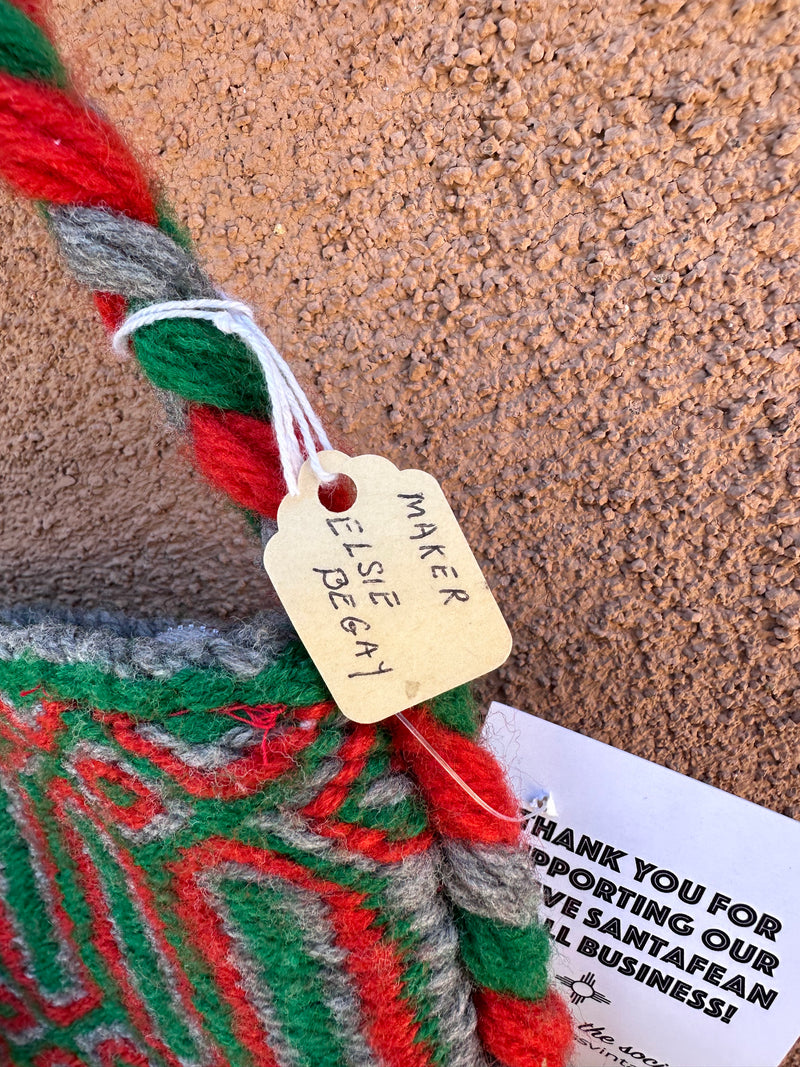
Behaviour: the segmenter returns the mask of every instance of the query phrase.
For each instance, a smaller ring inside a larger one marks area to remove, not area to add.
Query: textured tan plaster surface
[[[421,465],[441,479],[515,633],[514,656],[483,691],[797,818],[800,666],[800,327],[800,7],[795,0],[712,3],[672,0],[415,2],[160,2],[59,0],[52,14],[56,35],[84,90],[131,139],[165,187],[217,283],[252,303],[344,448],[383,453],[400,465]],[[34,212],[1,196],[2,480],[0,598],[220,618],[254,613],[271,595],[257,563],[258,549],[230,508],[189,471],[136,369],[111,355],[88,298],[64,274]]]

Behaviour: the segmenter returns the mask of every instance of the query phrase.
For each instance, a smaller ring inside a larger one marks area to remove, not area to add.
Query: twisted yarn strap
[[[445,771],[456,784],[476,803],[485,810],[500,820],[520,824],[524,821],[519,815],[508,815],[498,811],[485,801],[455,770],[408,719],[403,713],[396,713],[396,719],[400,721],[418,741],[428,753]]]
[[[475,998],[479,1034],[488,1053],[506,1067],[560,1067],[565,1063],[572,1040],[572,1026],[566,1004],[548,988],[549,933],[537,919],[539,891],[520,833],[517,803],[492,753],[440,720],[448,715],[440,703],[437,716],[423,706],[405,714],[416,730],[411,733],[397,715],[389,720],[394,746],[420,786],[434,826],[441,838],[446,861],[442,870],[442,882],[455,908],[462,957],[477,987]],[[451,773],[470,782],[480,800],[464,800],[464,792]],[[428,743],[419,745],[418,734]]]
[[[162,302],[144,307],[130,315],[114,334],[112,346],[120,356],[126,351],[126,340],[141,327],[165,320],[186,318],[207,320],[224,333],[238,336],[257,357],[267,385],[284,481],[291,495],[299,495],[298,476],[305,458],[297,440],[296,427],[302,439],[310,465],[320,483],[329,484],[336,481],[336,475],[325,471],[317,458],[317,448],[328,449],[332,447],[319,419],[289,367],[266,336],[255,323],[252,310],[248,305],[228,298]]]
[[[17,194],[38,202],[74,276],[91,289],[108,330],[129,340],[141,369],[186,427],[195,464],[205,477],[249,513],[273,520],[298,455],[289,455],[288,412],[304,446],[323,440],[245,305],[223,301],[193,255],[186,236],[153,194],[150,183],[119,134],[71,91],[66,74],[44,30],[39,0],[0,0],[0,175]],[[345,851],[374,850],[376,861],[394,862],[407,846],[379,828],[333,820],[340,808],[359,808],[356,768],[366,765],[376,736],[391,738],[391,763],[404,765],[425,801],[425,816],[441,844],[443,895],[437,881],[425,898],[448,915],[419,922],[427,952],[444,939],[445,921],[458,926],[457,963],[468,971],[474,991],[459,1015],[468,1037],[477,1031],[485,1050],[450,1061],[450,1067],[483,1067],[485,1060],[507,1067],[562,1067],[568,1054],[572,1034],[566,1005],[548,989],[549,937],[536,918],[538,891],[521,839],[516,803],[493,756],[476,742],[477,720],[467,692],[460,689],[406,715],[428,748],[399,721],[379,728],[334,723],[342,738],[339,757],[324,772],[334,777],[302,810],[306,820]],[[186,706],[186,676],[120,679],[80,663],[35,663],[24,657],[4,668],[6,676],[30,689],[47,676],[65,696],[71,686],[101,694],[91,708],[114,708],[123,682],[125,702],[157,716]],[[197,708],[247,703],[298,706],[319,684],[303,652],[295,648],[277,660],[274,672],[247,683],[227,671],[198,682],[204,695],[213,682],[214,704],[198,697]],[[364,1002],[376,1019],[371,1036],[382,1050],[377,1060],[398,1067],[423,1062],[409,1056],[415,1022],[405,1007],[396,1017],[381,1013],[384,1000],[403,1006],[398,969],[396,997],[384,997],[363,975]],[[185,914],[203,916],[204,897],[194,884],[213,863],[233,861],[232,841],[214,839],[194,857],[196,868],[186,869]],[[171,748],[158,756],[164,769],[205,802],[221,797],[218,772],[185,769]],[[151,759],[164,726],[153,723],[150,734],[141,737],[116,709],[108,714],[111,725],[139,760]],[[263,827],[291,838],[292,849],[321,847],[277,808],[259,807]],[[258,787],[266,771],[260,756],[243,781],[241,762],[234,759],[228,785],[232,796]],[[217,952],[223,935],[208,920],[196,938],[200,949]],[[433,749],[492,811],[470,799],[429,750]],[[233,1011],[244,1034],[250,1006],[236,998]],[[364,919],[363,938],[380,937],[378,915]],[[375,944],[376,971],[386,979],[386,961]],[[330,904],[341,903],[342,892],[334,886]],[[277,677],[288,690],[276,692]],[[257,847],[246,853],[255,864]]]
[[[44,31],[39,4],[0,1],[0,175],[18,195],[35,200],[46,217],[67,264],[78,281],[91,288],[105,325],[112,332],[144,305],[167,301],[214,300],[219,294],[191,253],[187,236],[173,220],[168,209],[155,198],[145,174],[118,133],[70,89],[66,73]],[[223,333],[210,320],[167,318],[140,327],[131,341],[139,365],[188,434],[193,462],[204,476],[242,508],[261,518],[273,519],[287,490],[262,367],[240,335]]]

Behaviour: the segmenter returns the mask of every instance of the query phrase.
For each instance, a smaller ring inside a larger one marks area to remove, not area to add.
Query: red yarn
[[[479,1034],[486,1049],[505,1067],[565,1067],[571,1050],[573,1030],[569,1011],[561,997],[551,991],[542,1000],[533,1002],[497,993],[487,989],[481,989],[475,996]]]
[[[86,1067],[86,1063],[73,1053],[62,1050],[52,1049],[48,1049],[37,1054],[32,1061],[34,1067]],[[8,1063],[11,1064],[10,1058]]]
[[[279,745],[266,747],[266,753],[254,750],[235,760],[223,769],[207,771],[188,766],[179,758],[136,732],[136,719],[125,713],[103,712],[98,713],[107,724],[117,743],[136,756],[147,758],[193,796],[226,799],[250,795],[262,789],[265,782],[273,780],[297,764],[295,756],[313,742],[319,734],[319,722],[334,708],[331,703],[325,702],[303,709],[305,721],[313,720],[312,727],[299,723],[281,736]]]
[[[262,731],[261,751],[263,763],[268,764],[268,747],[269,735],[282,713],[286,711],[285,705],[271,705],[267,704],[254,706],[235,704],[221,710],[222,714],[227,715],[254,728]],[[246,712],[245,716],[234,713],[239,710]]]
[[[190,405],[189,410],[189,425],[193,446],[194,463],[209,482],[227,494],[238,504],[268,518],[275,519],[279,505],[286,492],[274,430],[270,423],[235,411],[225,411],[205,405]],[[331,486],[321,497],[328,508],[336,512],[345,511],[355,500],[349,480],[345,477]]]
[[[302,811],[304,817],[312,819],[324,819],[332,817],[348,798],[352,784],[362,771],[375,744],[376,736],[376,727],[371,724],[356,724],[352,732],[342,745],[336,756],[341,762],[341,768],[335,776]]]
[[[144,175],[119,134],[95,112],[88,109],[73,97],[57,89],[2,73],[0,77],[0,173],[19,194],[59,205],[76,204],[107,208],[124,213],[151,225],[158,224],[155,207]]]
[[[126,1037],[119,1038],[113,1037],[105,1039],[97,1045],[96,1051],[100,1054],[101,1067],[149,1067],[151,1061],[148,1056],[138,1050],[131,1040]]]
[[[0,963],[20,993],[39,1015],[59,1026],[68,1026],[99,1007],[103,1002],[102,991],[77,950],[75,924],[60,895],[55,892],[52,897],[52,918],[60,940],[69,945],[75,960],[78,995],[63,1003],[43,995],[35,977],[31,973],[28,958],[8,913],[0,907]],[[58,863],[50,850],[48,838],[32,809],[32,800],[20,790],[17,794],[22,816],[31,838],[30,845],[39,859],[41,873],[52,887],[58,885]]]
[[[147,179],[120,135],[102,118],[73,95],[50,86],[0,73],[0,174],[20,195],[54,204],[102,207],[117,211],[154,226],[159,223]],[[235,412],[224,412],[197,406],[189,412],[196,465],[209,480],[241,506],[274,519],[285,489],[274,432],[267,422]],[[112,333],[122,324],[126,310],[125,300],[113,294],[95,292],[95,302],[106,328]],[[336,485],[331,494],[331,510],[342,510],[350,504],[346,487]],[[21,0],[19,7],[31,16],[41,20],[38,0]]]
[[[274,431],[271,425],[256,418],[233,411],[226,412],[208,406],[192,405],[189,409],[189,424],[196,466],[211,483],[226,493],[237,503],[265,517],[275,518],[280,501],[286,493]]]
[[[265,1039],[263,1025],[243,991],[235,959],[228,946],[229,936],[218,914],[210,906],[207,893],[197,883],[197,875],[231,862],[276,876],[303,889],[310,890],[327,904],[336,947],[344,951],[343,967],[348,972],[364,1004],[363,1032],[377,1060],[388,1067],[432,1067],[433,1058],[428,1044],[415,1040],[420,1027],[403,996],[403,961],[399,946],[389,941],[365,893],[344,888],[308,871],[294,860],[260,848],[222,838],[210,838],[182,851],[181,859],[172,866],[175,890],[188,918],[197,924],[197,946],[210,962],[217,977],[225,976],[218,986],[229,1007],[234,1031],[258,1064],[266,1066],[275,1062]]]
[[[101,292],[95,292],[93,296],[96,307],[106,328],[110,333],[114,333],[122,324],[125,318],[127,309],[125,300],[121,295]]]
[[[436,829],[445,836],[490,844],[516,844],[520,836],[520,825],[499,819],[476,803],[419,743],[400,721],[392,719],[388,722],[397,749],[409,765],[425,797]],[[437,722],[424,706],[405,713],[407,717],[431,745],[480,797],[496,810],[505,815],[519,815],[518,805],[505,779],[504,773],[492,754],[474,741]]]
[[[134,985],[117,936],[108,900],[103,890],[98,868],[83,843],[69,808],[76,809],[103,831],[102,823],[98,823],[85,799],[77,794],[66,780],[53,779],[48,791],[64,830],[64,837],[75,866],[91,916],[92,943],[99,948],[106,967],[112,976],[125,1000],[133,1024],[142,1032],[151,1034],[150,1043],[163,1058],[168,1067],[180,1067],[180,1060],[153,1032],[153,1020],[151,1010]]]
[[[115,821],[135,831],[140,831],[165,810],[160,797],[133,774],[121,766],[107,764],[101,759],[89,757],[77,757],[74,765],[75,773],[81,780],[87,794],[91,797],[94,804],[110,821]],[[109,784],[118,787],[126,794],[123,802],[116,802],[103,787]]]
[[[44,4],[37,0],[13,0],[15,6],[21,10],[30,20],[36,23],[40,26],[44,26],[46,22],[44,10]]]

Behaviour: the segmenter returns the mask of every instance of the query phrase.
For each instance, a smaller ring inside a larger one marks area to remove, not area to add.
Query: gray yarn
[[[275,661],[295,634],[285,615],[279,611],[261,613],[252,620],[223,631],[196,624],[180,624],[167,620],[135,620],[105,612],[72,612],[55,609],[18,607],[0,610],[0,660],[14,660],[26,653],[56,664],[91,663],[121,678],[141,677],[166,678],[187,667],[220,668],[244,678],[254,677]]]
[[[169,300],[217,297],[216,290],[195,260],[165,233],[149,225],[114,212],[96,208],[69,206],[49,208],[49,214],[55,235],[68,266],[78,281],[95,291],[116,293],[131,301],[159,302]]]
[[[448,1067],[485,1067],[486,1061],[476,1034],[476,1019],[470,984],[464,973],[460,958],[458,934],[445,898],[440,891],[438,852],[434,849],[407,858],[400,863],[385,864],[342,848],[338,843],[313,831],[299,812],[286,809],[279,811],[263,810],[245,820],[245,825],[274,835],[293,848],[311,854],[328,856],[336,862],[377,874],[386,880],[387,903],[396,914],[407,922],[419,940],[418,955],[428,972],[428,985],[442,1038],[449,1046]],[[320,772],[315,784],[317,793],[330,776]],[[292,808],[298,803],[298,794],[291,795]],[[329,762],[338,768],[341,762],[331,757]]]
[[[419,956],[428,971],[428,989],[434,1001],[434,1008],[441,1037],[449,1045],[447,1067],[485,1067],[486,1060],[476,1033],[476,1014],[469,983],[462,970],[458,934],[448,907],[439,889],[439,878],[436,849],[409,857],[401,863],[384,867],[387,877],[387,897],[390,907],[406,919],[414,932],[420,938]]]
[[[359,807],[367,809],[372,808],[380,809],[397,805],[415,792],[415,786],[411,779],[406,775],[395,772],[392,772],[377,778],[369,785],[359,803]]]
[[[519,851],[451,841],[397,864],[380,864],[314,832],[298,812],[283,809],[259,811],[244,822],[278,838],[300,852],[328,857],[351,867],[380,873],[385,878],[388,906],[408,923],[419,943],[418,956],[426,970],[433,1011],[448,1052],[447,1067],[487,1067],[476,1030],[476,1011],[460,955],[458,934],[448,902],[476,914],[520,928],[536,919],[538,893],[532,870]],[[188,667],[218,667],[244,678],[255,677],[276,659],[295,634],[283,613],[262,613],[253,621],[224,630],[166,620],[131,620],[105,613],[75,613],[15,608],[0,610],[0,660],[13,660],[26,653],[56,664],[93,663],[120,678],[168,678]],[[93,290],[118,294],[130,302],[157,303],[164,301],[210,298],[219,295],[197,263],[169,235],[122,215],[94,208],[54,207],[49,210],[53,229],[68,265],[76,279]],[[281,885],[284,904],[301,927],[308,952],[320,964],[326,1002],[345,1033],[349,1062],[355,1067],[370,1067],[375,1061],[358,1028],[359,1005],[341,970],[342,952],[334,944],[325,905],[311,894]],[[243,874],[232,866],[198,875],[199,886],[218,897],[217,905],[237,965],[281,1067],[295,1067],[299,1059],[280,1029],[269,985],[225,905],[221,884],[226,875]],[[258,733],[237,725],[214,742],[195,745],[173,736],[156,724],[141,724],[140,733],[187,764],[210,772],[222,770],[258,739]],[[401,803],[415,788],[407,777],[389,773],[371,784],[362,802],[366,808]],[[335,755],[297,785],[294,803],[317,794],[339,771],[342,761]],[[172,427],[185,430],[185,404],[158,389]],[[170,834],[182,825],[181,811],[174,810],[158,829]],[[261,525],[262,545],[274,534],[274,524],[266,520]],[[268,875],[244,876],[268,883]]]
[[[342,967],[349,953],[334,943],[335,933],[331,922],[329,905],[312,892],[287,884],[285,880],[275,876],[259,874],[258,882],[277,890],[281,898],[281,906],[291,913],[302,934],[306,953],[319,964],[324,1001],[330,1013],[337,1022],[339,1035],[345,1047],[348,1067],[379,1067],[378,1061],[362,1035],[361,1028],[362,1023],[360,1002],[355,991],[352,978]]]
[[[165,616],[158,616],[146,619],[135,616],[129,616],[121,612],[112,612],[101,609],[72,609],[55,605],[41,604],[0,606],[0,625],[7,624],[17,627],[25,627],[47,621],[78,625],[88,628],[106,628],[111,629],[120,636],[131,637],[151,637],[164,630],[177,625],[176,621]]]
[[[159,724],[144,722],[136,726],[136,734],[149,743],[169,752],[186,766],[208,772],[222,770],[241,759],[246,749],[254,747],[261,739],[257,730],[245,726],[232,728],[214,742],[188,742],[175,735]]]
[[[340,864],[372,874],[381,867],[379,863],[358,852],[349,852],[334,839],[321,836],[308,826],[307,821],[297,812],[285,809],[272,811],[265,809],[257,815],[247,817],[243,822],[244,826],[274,837],[291,848],[316,857],[330,858]]]
[[[161,806],[143,826],[135,828],[120,820],[115,830],[129,841],[142,845],[155,841],[166,841],[182,830],[189,822],[193,815],[193,810],[179,794],[166,789],[150,780],[147,787],[158,794]],[[110,746],[91,740],[81,739],[69,751],[64,764],[66,772],[73,780],[80,791],[85,786],[77,764],[86,755],[107,765],[120,767],[132,779],[142,782],[142,775],[134,765],[123,759]]]
[[[260,965],[250,957],[250,946],[242,931],[233,920],[222,890],[222,884],[236,872],[238,865],[221,863],[218,867],[200,873],[197,877],[197,885],[215,899],[215,909],[222,919],[222,924],[230,944],[230,954],[241,977],[240,982],[246,989],[248,998],[259,1017],[266,1036],[266,1040],[280,1067],[299,1067],[299,1059],[295,1050],[288,1042],[281,1026],[268,976],[262,976],[259,981]],[[249,881],[258,881],[259,875],[249,872]]]
[[[312,774],[304,776],[298,783],[292,794],[292,804],[299,809],[312,802],[323,788],[336,778],[345,764],[338,756],[334,755],[321,761]],[[343,733],[339,731],[338,739],[340,743],[343,739]]]
[[[24,841],[38,891],[52,913],[53,901],[52,877],[46,870],[41,845],[33,836],[25,811],[23,794],[10,775],[6,776],[4,768],[0,763],[0,787],[9,813],[19,829],[20,839]],[[57,946],[57,958],[62,974],[69,980],[62,985],[57,996],[63,997],[63,1003],[68,1003],[80,996],[83,991],[81,968],[79,963],[77,947],[73,941],[62,936],[54,923],[53,939]],[[15,939],[17,951],[22,958],[26,972],[33,977],[36,972],[27,939],[18,935]],[[8,849],[8,854],[0,855],[0,899],[9,900],[9,886],[6,873],[5,862],[10,858],[13,865],[13,851]]]
[[[87,1061],[94,1065],[102,1062],[99,1047],[108,1041],[119,1041],[126,1042],[135,1048],[141,1057],[146,1058],[148,1050],[143,1044],[139,1034],[122,1022],[100,1023],[88,1031],[80,1032],[76,1038],[77,1047]]]
[[[517,927],[526,927],[537,919],[539,891],[532,866],[521,849],[487,846],[448,839],[442,843],[446,861],[442,871],[442,879],[453,902],[472,913]]]
[[[264,549],[271,538],[277,533],[278,529],[277,521],[266,517],[262,517],[260,527],[262,550]]]
[[[159,387],[153,386],[154,393],[161,404],[165,414],[167,423],[170,428],[181,434],[186,433],[188,425],[187,418],[187,404],[179,395]]]

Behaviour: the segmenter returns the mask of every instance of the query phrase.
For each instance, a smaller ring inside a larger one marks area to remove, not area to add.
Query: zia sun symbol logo
[[[556,975],[557,980],[571,990],[570,999],[573,1004],[579,1005],[588,999],[605,1004],[609,1004],[611,1000],[595,989],[595,974],[586,972],[580,979],[573,979],[566,976]]]

